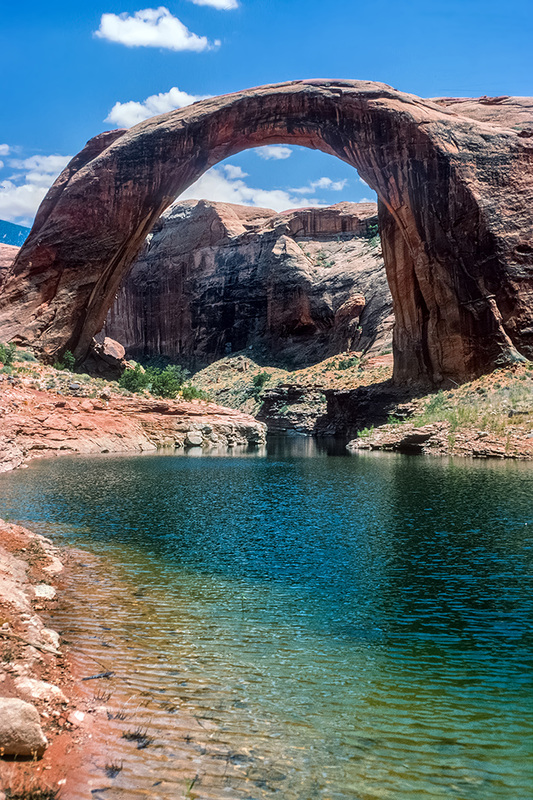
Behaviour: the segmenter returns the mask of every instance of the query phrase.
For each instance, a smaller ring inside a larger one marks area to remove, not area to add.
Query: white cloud
[[[31,224],[31,221],[47,191],[57,176],[70,160],[72,156],[61,156],[57,155],[45,156],[38,155],[25,159],[11,159],[8,165],[16,171],[8,180],[0,181],[0,219],[25,224]]]
[[[266,190],[248,186],[241,178],[232,178],[225,165],[222,169],[214,167],[206,173],[179,197],[179,201],[187,199],[204,199],[215,201],[271,208],[277,211],[281,211],[292,208],[320,205],[315,198],[294,197],[289,192],[282,190]]]
[[[190,51],[201,52],[211,47],[207,38],[191,32],[178,18],[174,17],[167,8],[162,6],[156,9],[146,9],[135,12],[131,15],[124,13],[118,15],[110,13],[102,15],[99,29],[94,33],[97,37],[132,47],[142,46],[163,48],[178,51]],[[215,41],[215,45],[221,44]]]
[[[222,166],[228,178],[233,180],[236,179],[241,179],[248,176],[248,174],[244,172],[240,166],[228,165]]]
[[[196,5],[201,6],[209,6],[219,10],[232,10],[238,8],[238,4],[237,0],[189,0]]]
[[[290,147],[279,145],[267,145],[255,149],[255,152],[262,158],[266,160],[281,160],[289,158],[292,154],[292,151]]]
[[[3,169],[4,165],[4,162],[0,160],[0,169]]]
[[[327,177],[323,177],[309,183],[309,186],[291,189],[291,191],[300,194],[305,194],[316,191],[314,189],[322,189],[332,191],[342,191],[345,187],[348,181],[345,179],[338,181],[334,181]]]
[[[177,87],[173,87],[167,92],[149,96],[143,102],[131,101],[123,103],[117,101],[104,121],[113,123],[118,127],[130,127],[150,117],[185,107],[201,99],[206,99],[210,95],[197,96],[188,94]]]
[[[5,144],[0,144],[0,155],[3,156],[8,155],[10,151],[10,149],[9,145]]]

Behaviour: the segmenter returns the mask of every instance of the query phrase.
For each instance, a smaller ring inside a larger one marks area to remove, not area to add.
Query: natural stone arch
[[[450,101],[431,102],[372,82],[312,80],[266,86],[208,100],[148,120],[127,131],[113,131],[92,139],[64,170],[41,205],[31,233],[13,265],[0,298],[0,338],[32,344],[49,359],[69,348],[82,360],[102,323],[124,276],[158,216],[208,168],[243,149],[268,144],[299,144],[334,155],[351,164],[377,193],[383,249],[396,320],[394,346],[396,380],[462,381],[522,354],[533,356],[532,281],[533,241],[533,203],[518,202],[532,192],[533,141],[523,127],[523,118],[531,118],[531,105],[522,108],[517,130],[471,119],[482,114],[469,106],[469,117],[454,112],[461,104]]]

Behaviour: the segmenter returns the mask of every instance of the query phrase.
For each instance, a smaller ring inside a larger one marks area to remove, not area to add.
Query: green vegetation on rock
[[[178,365],[169,364],[164,368],[150,366],[145,369],[140,364],[136,364],[133,370],[129,369],[124,372],[118,383],[119,387],[128,391],[135,393],[146,391],[157,397],[174,399],[180,395],[186,400],[198,399],[209,400],[206,392],[190,384],[184,384],[190,373]]]
[[[0,344],[0,362],[5,366],[9,367],[13,364],[16,348],[15,344],[11,343],[7,344]]]

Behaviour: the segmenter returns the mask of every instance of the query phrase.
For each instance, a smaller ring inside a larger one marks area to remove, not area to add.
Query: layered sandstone
[[[0,287],[4,280],[4,279],[12,265],[20,248],[17,246],[0,243]]]
[[[55,391],[43,391],[0,376],[0,424],[0,472],[12,469],[31,459],[46,456],[67,454],[134,453],[148,452],[163,448],[257,446],[265,443],[266,427],[249,415],[210,403],[195,401],[191,402],[130,397],[105,393],[105,398],[79,396],[81,386],[73,381],[71,394],[66,396]]]
[[[194,370],[233,352],[249,349],[268,363],[302,367],[344,350],[379,352],[392,346],[392,304],[377,236],[377,206],[372,203],[359,204],[343,203],[327,208],[302,209],[278,214],[271,210],[205,201],[188,201],[174,205],[161,216],[127,277],[106,320],[105,333],[125,346],[128,357],[168,356]]]
[[[378,193],[381,240],[395,314],[394,348],[395,380],[461,381],[505,363],[533,357],[533,153],[531,100],[520,98],[481,98],[463,103],[456,99],[425,100],[379,83],[344,80],[306,80],[261,87],[207,100],[145,121],[126,131],[116,131],[94,138],[66,168],[43,201],[32,230],[4,284],[0,305],[0,339],[30,343],[51,360],[69,348],[82,360],[103,323],[123,279],[160,214],[209,167],[246,148],[275,143],[304,145],[334,155],[357,168],[361,176]]]

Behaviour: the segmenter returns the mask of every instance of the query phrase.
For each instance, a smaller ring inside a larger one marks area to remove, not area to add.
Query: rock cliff
[[[188,201],[174,205],[160,218],[121,288],[106,321],[105,334],[121,342],[131,358],[165,355],[195,370],[232,352],[249,349],[269,363],[301,367],[336,353],[351,350],[378,352],[392,348],[392,301],[388,287],[377,230],[377,206],[372,203],[359,204],[343,203],[327,208],[311,208],[277,214],[272,210],[204,201]]]

